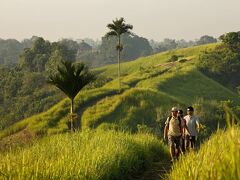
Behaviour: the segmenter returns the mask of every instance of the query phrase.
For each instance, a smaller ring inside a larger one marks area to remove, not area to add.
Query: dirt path
[[[170,160],[170,159],[163,162],[154,162],[151,168],[147,171],[139,178],[137,179],[144,180],[158,180],[167,179],[167,175],[170,171],[171,169],[171,165]]]

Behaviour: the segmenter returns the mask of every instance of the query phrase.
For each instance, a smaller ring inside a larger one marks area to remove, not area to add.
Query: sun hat
[[[177,112],[178,111],[177,107],[172,107],[171,112]]]

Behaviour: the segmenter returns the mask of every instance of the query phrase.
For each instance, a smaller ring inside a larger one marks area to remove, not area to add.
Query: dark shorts
[[[168,136],[168,142],[170,147],[172,147],[176,146],[176,148],[179,148],[180,144],[180,142],[181,136]]]
[[[196,143],[196,137],[195,136],[191,136],[187,135],[186,138],[186,147],[187,147],[191,146],[191,148],[194,148]]]

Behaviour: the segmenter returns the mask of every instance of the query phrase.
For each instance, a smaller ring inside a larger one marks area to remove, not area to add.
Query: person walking
[[[188,132],[188,127],[186,125],[186,120],[184,119],[183,110],[179,109],[178,112],[178,117],[182,118],[181,119],[182,129],[182,133],[181,131],[182,135],[180,139],[180,146],[182,153],[185,153],[185,135],[187,130]]]
[[[170,151],[172,162],[178,159],[180,152],[180,139],[182,134],[181,133],[182,131],[181,118],[177,116],[178,110],[176,107],[173,107],[171,110],[171,116],[168,117],[165,123],[164,134],[164,140],[165,142],[168,136],[168,142],[170,147]]]
[[[186,121],[186,125],[188,129],[188,131],[185,131],[186,140],[185,138],[186,144],[185,143],[186,147],[186,150],[189,150],[191,146],[191,149],[195,149],[196,142],[196,138],[199,131],[200,126],[199,119],[198,117],[194,115],[194,108],[191,106],[190,105],[187,109],[187,114],[184,118]]]

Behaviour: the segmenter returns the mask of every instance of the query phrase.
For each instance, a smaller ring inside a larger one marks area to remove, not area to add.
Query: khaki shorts
[[[181,136],[168,136],[168,142],[170,147],[172,147],[176,146],[176,148],[179,148],[180,144],[180,142]]]

